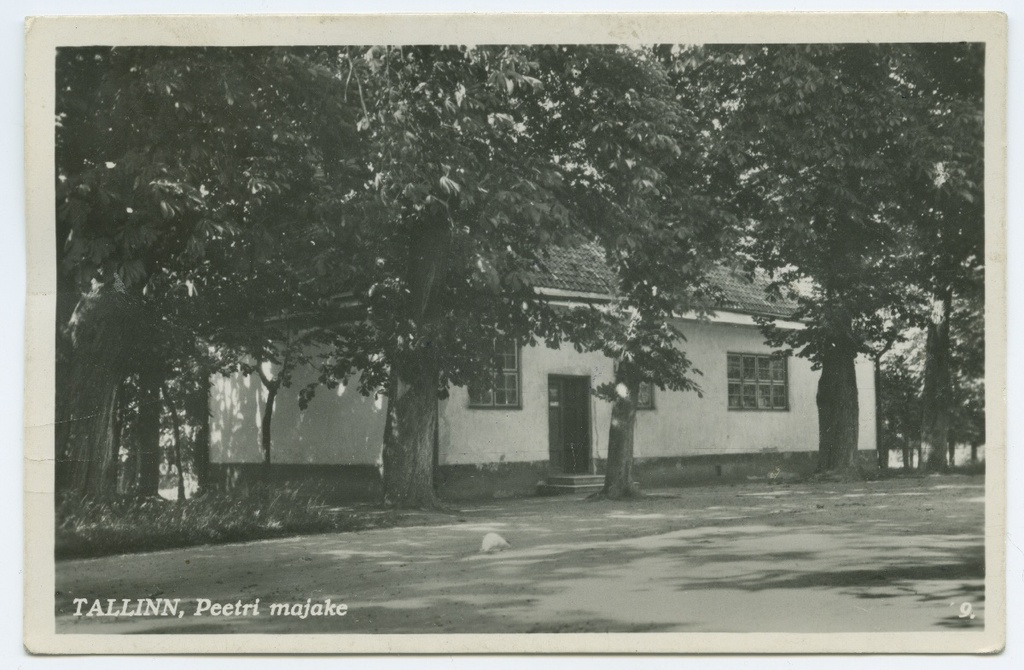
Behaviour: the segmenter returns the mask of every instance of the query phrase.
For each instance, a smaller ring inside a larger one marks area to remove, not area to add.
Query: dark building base
[[[383,494],[381,472],[374,466],[352,465],[272,464],[268,473],[262,464],[238,464],[210,463],[211,480],[220,490],[230,490],[263,484],[267,477],[271,486],[285,488],[300,488],[314,493],[330,503],[381,501]],[[445,501],[495,499],[534,495],[549,473],[549,463],[544,461],[469,465],[440,466],[435,476],[435,485],[438,496]]]
[[[322,497],[329,503],[379,501],[383,498],[380,471],[374,466],[362,465],[271,464],[268,472],[262,464],[240,464],[210,463],[210,479],[219,490],[232,490],[269,483],[271,487],[290,488],[300,488]]]
[[[663,458],[637,458],[634,463],[634,477],[643,489],[724,482],[759,480],[783,481],[805,477],[813,473],[817,465],[817,452],[765,452],[752,454],[707,455]],[[497,499],[537,495],[547,478],[555,474],[547,461],[468,465],[447,465],[439,467],[436,476],[437,493],[441,499],[454,501]],[[380,471],[374,466],[348,465],[275,464],[270,467],[269,478],[272,486],[301,487],[315,492],[331,503],[381,500],[382,494]],[[233,464],[211,463],[212,480],[227,489],[262,483],[264,476],[262,464]],[[860,456],[866,468],[875,468],[875,451],[861,451]],[[604,460],[597,462],[597,473],[604,473]]]
[[[468,500],[497,499],[535,495],[542,484],[551,473],[549,461],[494,463],[476,465],[468,464],[439,466],[436,478],[436,489],[439,497],[449,500]]]

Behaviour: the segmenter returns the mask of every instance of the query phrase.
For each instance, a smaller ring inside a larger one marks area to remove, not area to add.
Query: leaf
[[[439,180],[439,183],[443,191],[448,194],[454,194],[460,192],[461,188],[459,184],[446,176],[442,176]]]

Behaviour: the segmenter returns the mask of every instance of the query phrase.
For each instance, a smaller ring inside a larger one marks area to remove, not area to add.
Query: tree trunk
[[[970,455],[971,463],[974,464],[978,462],[978,445],[972,443],[971,448]]]
[[[145,365],[140,371],[139,378],[140,395],[139,399],[138,438],[137,442],[139,474],[137,485],[137,494],[148,497],[158,495],[159,485],[161,418],[160,390],[164,383],[162,371],[156,366]]]
[[[210,486],[209,478],[210,444],[209,375],[202,369],[199,390],[193,394],[191,412],[198,420],[198,424],[192,451],[193,474],[196,478],[197,490],[201,491]]]
[[[56,415],[55,446],[57,493],[69,492],[79,496],[107,498],[117,494],[118,441],[117,418],[120,387],[131,365],[135,344],[130,332],[132,315],[123,296],[101,287],[81,299],[64,331],[63,355],[58,357],[57,385],[55,401]]]
[[[848,345],[834,345],[823,355],[821,375],[816,396],[819,422],[819,472],[840,475],[846,477],[855,476],[859,473],[857,448],[858,444],[858,420],[859,412],[855,366],[856,351]]]
[[[76,365],[77,373],[69,375],[76,380],[74,386],[58,391],[71,395],[58,418],[56,436],[57,445],[56,484],[58,492],[72,492],[79,496],[106,498],[116,495],[116,486],[109,485],[116,479],[117,465],[116,454],[118,447],[116,438],[118,391],[122,377],[114,370],[100,366]]]
[[[383,492],[385,505],[406,508],[427,508],[436,506],[433,484],[433,467],[438,414],[439,353],[435,344],[438,332],[443,328],[441,304],[445,288],[451,241],[450,221],[444,216],[416,222],[410,233],[406,282],[409,292],[408,317],[417,330],[417,339],[393,355],[388,393],[388,419],[383,448]]]
[[[174,403],[165,383],[162,389],[168,412],[170,413],[172,423],[173,439],[173,452],[174,464],[177,471],[177,501],[184,501],[186,498],[186,494],[184,482],[185,476],[182,463],[181,452],[181,445],[182,433],[177,412]]]
[[[119,463],[118,486],[118,494],[121,495],[135,494],[138,489],[138,457],[137,450],[130,449],[125,452],[123,460]],[[122,447],[124,446],[122,435]],[[121,422],[123,426],[123,417]]]
[[[882,378],[881,371],[880,356],[874,357],[874,397],[875,419],[875,434],[877,461],[878,468],[885,471],[888,467],[888,462],[889,458],[888,445],[884,444],[882,426]]]
[[[920,466],[931,471],[944,470],[947,466],[951,393],[949,315],[952,296],[951,289],[947,288],[934,299],[933,311],[927,330],[924,382],[921,401],[922,407],[921,447],[922,457]]]
[[[438,416],[437,377],[437,364],[428,360],[404,370],[394,365],[388,396],[389,430],[384,439],[383,462],[384,505],[402,508],[429,508],[436,505],[433,487],[433,456]]]
[[[123,422],[123,400],[125,393],[125,384],[123,380],[117,387],[115,391],[112,416],[112,424],[110,428],[110,449],[109,458],[113,461],[113,465],[106,474],[111,479],[107,484],[107,488],[121,494],[118,484],[121,467],[121,454]]]
[[[616,397],[612,406],[608,443],[605,481],[602,496],[613,499],[621,499],[635,496],[639,493],[632,478],[636,411],[636,400],[639,394],[639,381],[635,379],[630,365],[620,361],[616,367],[615,381],[616,385]]]
[[[274,408],[276,397],[280,384],[279,380],[270,381],[261,374],[261,378],[267,390],[267,397],[263,415],[261,421],[261,444],[263,456],[263,476],[264,482],[269,484],[271,472],[271,453],[272,421]]]

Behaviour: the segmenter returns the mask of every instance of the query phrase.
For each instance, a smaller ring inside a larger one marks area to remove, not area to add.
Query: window
[[[469,407],[480,408],[496,407],[501,408],[521,408],[520,395],[520,359],[519,350],[515,343],[508,343],[497,343],[495,347],[501,361],[502,368],[500,372],[496,374],[493,386],[486,388],[478,387],[471,385],[469,389]]]
[[[728,365],[728,409],[733,410],[788,410],[788,384],[786,358],[764,355],[729,353],[727,357]]]
[[[655,410],[654,397],[654,386],[649,382],[642,382],[639,387],[638,396],[636,406],[637,410]]]

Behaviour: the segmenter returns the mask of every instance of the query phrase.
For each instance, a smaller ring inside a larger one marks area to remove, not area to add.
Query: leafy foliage
[[[975,292],[962,291],[952,304],[950,319],[952,372],[951,423],[951,439],[956,443],[978,446],[985,444],[985,355],[984,300],[977,290],[982,284],[977,281]]]
[[[954,444],[983,445],[985,441],[984,354],[984,319],[980,311],[981,300],[979,295],[962,295],[954,299],[950,319],[952,393],[950,411],[950,439]],[[887,451],[918,447],[920,439],[922,404],[922,392],[925,370],[925,333],[919,328],[907,329],[906,340],[881,358],[881,385],[880,391],[883,447]]]
[[[774,45],[759,47],[709,47],[690,50],[681,62],[680,84],[690,90],[713,91],[700,108],[709,133],[716,137],[715,155],[733,170],[736,205],[748,221],[744,250],[754,264],[773,273],[779,291],[798,284],[805,289],[794,294],[802,306],[795,316],[808,322],[808,329],[784,332],[766,325],[770,339],[820,363],[822,352],[840,340],[865,353],[898,334],[901,323],[920,321],[928,283],[917,279],[921,268],[932,268],[931,258],[960,253],[969,237],[976,251],[981,217],[938,216],[933,203],[955,199],[958,208],[980,200],[980,101],[971,69],[977,65],[977,49],[971,45]],[[927,236],[942,240],[943,250],[922,243]]]
[[[368,181],[350,202],[361,224],[352,291],[367,308],[366,321],[342,333],[334,348],[338,376],[358,368],[364,393],[385,389],[391,364],[426,349],[440,352],[439,390],[490,379],[496,365],[490,343],[499,338],[532,344],[541,341],[553,346],[565,340],[618,357],[627,341],[649,376],[674,388],[686,388],[689,363],[674,346],[680,334],[657,319],[679,305],[682,291],[699,273],[704,258],[694,253],[695,237],[728,231],[697,195],[700,167],[691,116],[677,101],[664,67],[651,50],[593,46],[545,46],[537,47],[376,47],[344,53],[351,88],[356,88],[365,112],[358,125],[371,150]],[[556,311],[532,289],[532,280],[549,247],[599,241],[620,281],[620,303],[613,313]],[[428,288],[410,283],[410,264],[433,225],[451,240],[430,254],[443,256],[443,285]],[[438,310],[432,319],[422,318],[428,301]]]
[[[916,360],[915,351],[910,351],[892,354],[883,359],[880,378],[880,413],[882,448],[887,453],[916,449],[919,443],[921,414],[920,403],[921,377],[923,373],[920,360]]]
[[[690,94],[721,168],[710,176],[732,194],[746,230],[740,248],[750,267],[761,267],[774,277],[776,291],[790,291],[800,305],[794,316],[807,327],[782,330],[773,319],[759,319],[769,344],[810,359],[822,372],[818,389],[820,454],[824,469],[856,470],[857,443],[856,382],[852,363],[856,354],[880,355],[901,340],[908,326],[926,323],[932,294],[945,295],[981,270],[984,219],[981,209],[983,51],[975,44],[865,44],[861,45],[787,45],[702,47],[680,50],[677,72],[679,90]]]
[[[66,48],[57,53],[56,167],[58,283],[58,375],[74,375],[74,360],[95,359],[97,352],[83,350],[71,337],[88,315],[91,302],[78,300],[87,291],[92,301],[106,302],[112,294],[124,305],[120,334],[110,333],[99,345],[118,352],[127,378],[144,366],[159,367],[164,378],[197,366],[226,372],[284,357],[279,343],[298,339],[287,314],[315,312],[327,304],[346,274],[331,251],[331,244],[343,244],[345,223],[337,208],[354,182],[351,139],[354,123],[323,124],[326,115],[343,121],[347,112],[340,79],[328,51],[317,49]],[[70,406],[69,416],[84,414],[72,408],[82,398],[73,383],[58,383],[58,406]]]

